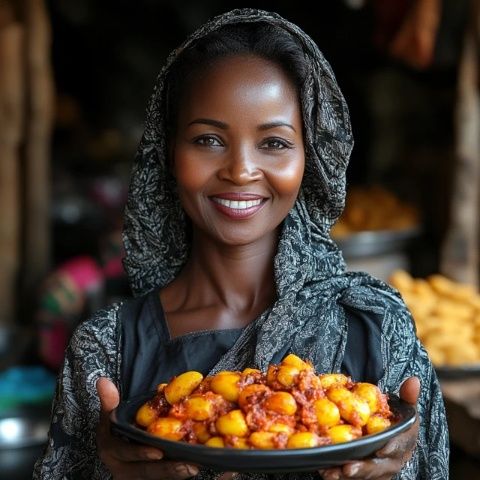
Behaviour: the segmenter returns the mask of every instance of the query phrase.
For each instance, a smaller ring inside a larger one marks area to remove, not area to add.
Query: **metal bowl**
[[[22,480],[31,479],[34,464],[36,460],[42,453],[47,441],[49,425],[49,408],[45,407],[31,406],[33,407],[17,408],[4,413],[0,417],[0,467],[1,477],[11,480]]]
[[[363,231],[346,236],[338,237],[334,239],[346,258],[353,258],[382,255],[393,253],[405,250],[413,240],[419,236],[420,232],[420,228],[414,227],[409,229],[395,230]]]
[[[387,282],[392,272],[399,269],[404,270],[410,270],[409,248],[419,236],[420,232],[420,228],[409,228],[411,229],[399,230],[363,231],[346,236],[338,237],[334,239],[341,250],[349,270],[354,271],[364,271],[369,273],[375,277]]]

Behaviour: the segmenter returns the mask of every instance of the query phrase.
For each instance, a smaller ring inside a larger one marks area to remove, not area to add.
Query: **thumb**
[[[97,380],[96,385],[97,391],[101,406],[101,411],[104,413],[108,413],[118,406],[120,400],[120,396],[117,388],[113,382],[109,379],[105,377],[101,377]]]
[[[410,404],[415,405],[418,399],[420,391],[420,380],[416,377],[410,377],[404,381],[400,388],[400,398]]]

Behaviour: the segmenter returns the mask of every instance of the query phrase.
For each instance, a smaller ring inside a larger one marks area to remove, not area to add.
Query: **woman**
[[[447,433],[441,394],[429,359],[415,336],[412,320],[399,296],[386,285],[364,274],[346,272],[342,258],[328,231],[343,209],[345,193],[345,171],[353,144],[347,108],[330,68],[312,40],[295,26],[275,14],[247,9],[221,15],[199,29],[168,59],[150,103],[146,129],[135,163],[126,214],[124,238],[127,255],[124,263],[137,299],[101,312],[78,328],[68,349],[53,412],[50,443],[43,459],[37,461],[35,478],[116,478],[186,478],[198,473],[200,478],[217,478],[209,469],[161,460],[162,452],[153,448],[129,444],[109,435],[108,414],[120,400],[153,389],[157,383],[190,368],[204,373],[255,366],[264,369],[291,351],[312,361],[318,372],[345,371],[356,379],[375,381],[385,391],[398,392],[403,382],[401,396],[413,403],[417,401],[420,423],[388,444],[375,458],[321,472],[322,478],[389,478],[401,471],[398,478],[444,479],[448,477]],[[301,474],[301,478],[319,478],[319,473]],[[412,375],[421,378],[421,392],[418,397],[418,381]]]

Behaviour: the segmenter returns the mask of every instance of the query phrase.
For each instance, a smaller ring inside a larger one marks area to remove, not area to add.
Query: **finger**
[[[105,377],[100,377],[96,383],[97,393],[100,401],[101,409],[102,413],[109,413],[118,406],[120,399],[118,390],[113,382],[109,379]]]
[[[417,440],[419,427],[419,422],[417,416],[415,423],[406,431],[398,435],[387,443],[383,448],[376,452],[377,457],[382,458],[391,457],[389,458],[407,459],[411,457]]]
[[[218,480],[231,480],[235,478],[238,474],[239,473],[233,472],[224,472],[219,478],[218,476]]]
[[[420,392],[420,380],[416,377],[410,377],[403,382],[400,388],[400,398],[408,403],[412,405],[416,405]]]
[[[324,480],[340,480],[342,473],[342,472],[340,468],[332,468],[328,469],[322,469],[318,471]]]
[[[364,479],[362,480],[372,479],[379,480],[384,479],[389,479],[401,470],[402,464],[399,460],[373,458],[372,459],[351,463],[342,467],[342,477],[339,479]]]
[[[125,464],[122,468],[121,476],[116,476],[120,479],[130,480],[133,478],[140,478],[143,480],[159,480],[163,479],[176,480],[182,480],[197,475],[199,471],[196,466],[178,462],[173,462],[164,461],[160,462],[144,462]]]
[[[100,427],[103,440],[103,450],[106,450],[111,457],[119,461],[136,462],[143,462],[155,460],[159,460],[163,458],[163,452],[159,449],[152,447],[126,442],[117,437],[110,435],[110,429],[108,416],[111,411],[118,406],[120,398],[118,390],[111,380],[101,376],[97,381],[96,385],[101,405],[102,419]]]
[[[107,449],[109,456],[118,461],[125,462],[144,462],[161,460],[164,456],[162,450],[149,446],[126,442],[116,437],[112,437],[106,446],[105,444],[103,449]]]
[[[99,420],[97,428],[97,445],[102,447],[101,450],[107,450],[112,442],[112,439],[110,433],[110,428],[109,413],[119,404],[119,394],[117,389],[113,383],[108,378],[100,377],[96,383],[97,394],[100,402],[100,411]],[[98,443],[100,439],[102,443]]]
[[[119,393],[115,386],[108,378],[100,377],[96,383],[97,393],[100,403],[100,411],[99,422],[97,428],[97,449],[102,452],[102,456],[111,450],[115,451],[118,447],[117,443],[118,439],[114,438],[110,433],[110,428],[109,413],[119,404]]]

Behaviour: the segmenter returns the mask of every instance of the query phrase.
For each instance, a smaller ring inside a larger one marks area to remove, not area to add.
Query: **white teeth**
[[[241,201],[229,200],[221,198],[216,197],[212,197],[212,200],[219,204],[220,204],[229,208],[241,210],[239,209],[246,209],[255,206],[259,205],[262,201],[262,199],[251,200],[247,201]]]

